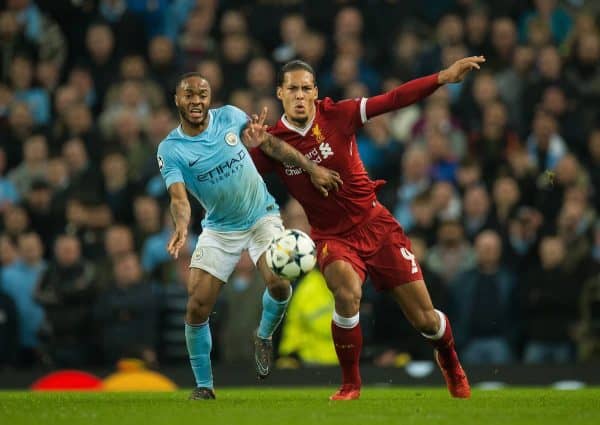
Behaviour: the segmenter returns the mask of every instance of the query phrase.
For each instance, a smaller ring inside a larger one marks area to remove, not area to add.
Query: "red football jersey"
[[[315,163],[338,172],[344,182],[339,191],[330,192],[328,197],[323,197],[312,184],[306,172],[291,165],[284,165],[268,157],[259,149],[253,149],[252,154],[255,164],[261,173],[275,171],[282,179],[291,195],[302,204],[310,222],[314,238],[344,234],[373,215],[378,207],[375,191],[386,182],[382,180],[374,181],[370,179],[359,155],[357,147],[355,133],[366,121],[366,98],[335,102],[329,98],[316,101],[316,113],[314,119],[303,129],[296,128],[283,117],[268,132],[287,142]]]

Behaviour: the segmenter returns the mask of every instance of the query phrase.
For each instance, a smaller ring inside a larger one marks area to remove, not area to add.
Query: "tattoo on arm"
[[[261,149],[269,156],[280,162],[301,168],[310,173],[316,166],[314,162],[306,158],[303,154],[287,143],[269,134],[268,140],[261,144]]]

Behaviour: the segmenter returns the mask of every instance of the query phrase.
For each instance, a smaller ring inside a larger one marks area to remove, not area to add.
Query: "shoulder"
[[[284,133],[289,130],[282,122],[281,117],[273,126],[269,126],[267,130],[267,132],[271,134],[276,135]]]
[[[334,101],[332,98],[327,97],[322,100],[317,101],[317,111],[329,115],[355,113],[359,109],[361,102],[362,98],[350,99],[346,99],[338,101]]]
[[[232,121],[238,121],[243,120],[245,123],[248,119],[247,114],[243,111],[235,106],[231,105],[225,105],[216,109],[211,109],[213,116],[215,120]]]
[[[178,143],[181,138],[178,132],[178,128],[174,128],[159,144],[157,150],[158,155],[163,156],[167,155],[173,152],[174,148],[178,145]]]

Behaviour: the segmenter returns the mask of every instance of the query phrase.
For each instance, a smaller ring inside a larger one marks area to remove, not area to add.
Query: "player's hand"
[[[263,143],[268,139],[268,135],[267,131],[268,126],[264,124],[266,118],[267,112],[267,107],[263,107],[260,116],[253,114],[248,124],[242,133],[242,141],[247,148],[254,148],[259,146]]]
[[[338,172],[330,169],[316,165],[310,172],[310,178],[312,183],[315,187],[323,196],[327,197],[330,191],[334,190],[338,191],[343,182]]]
[[[177,259],[179,255],[180,250],[184,245],[186,241],[187,237],[187,229],[175,229],[175,230],[170,240],[167,245],[167,250],[170,255],[175,259]]]
[[[484,56],[474,56],[470,57],[464,58],[455,62],[447,68],[439,72],[438,77],[438,83],[441,84],[454,83],[461,82],[470,71],[480,69],[480,65],[483,64],[486,60]]]

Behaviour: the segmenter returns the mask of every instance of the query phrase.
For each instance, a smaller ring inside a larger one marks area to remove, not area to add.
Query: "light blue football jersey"
[[[202,222],[203,228],[224,232],[247,230],[265,215],[279,213],[278,205],[270,193],[255,166],[248,151],[241,141],[241,133],[247,124],[248,118],[244,112],[233,106],[226,105],[220,108],[208,110],[209,123],[207,128],[198,136],[187,136],[180,126],[175,129],[159,144],[157,156],[160,171],[167,187],[177,182],[183,182],[187,190],[199,201],[207,212]]]

